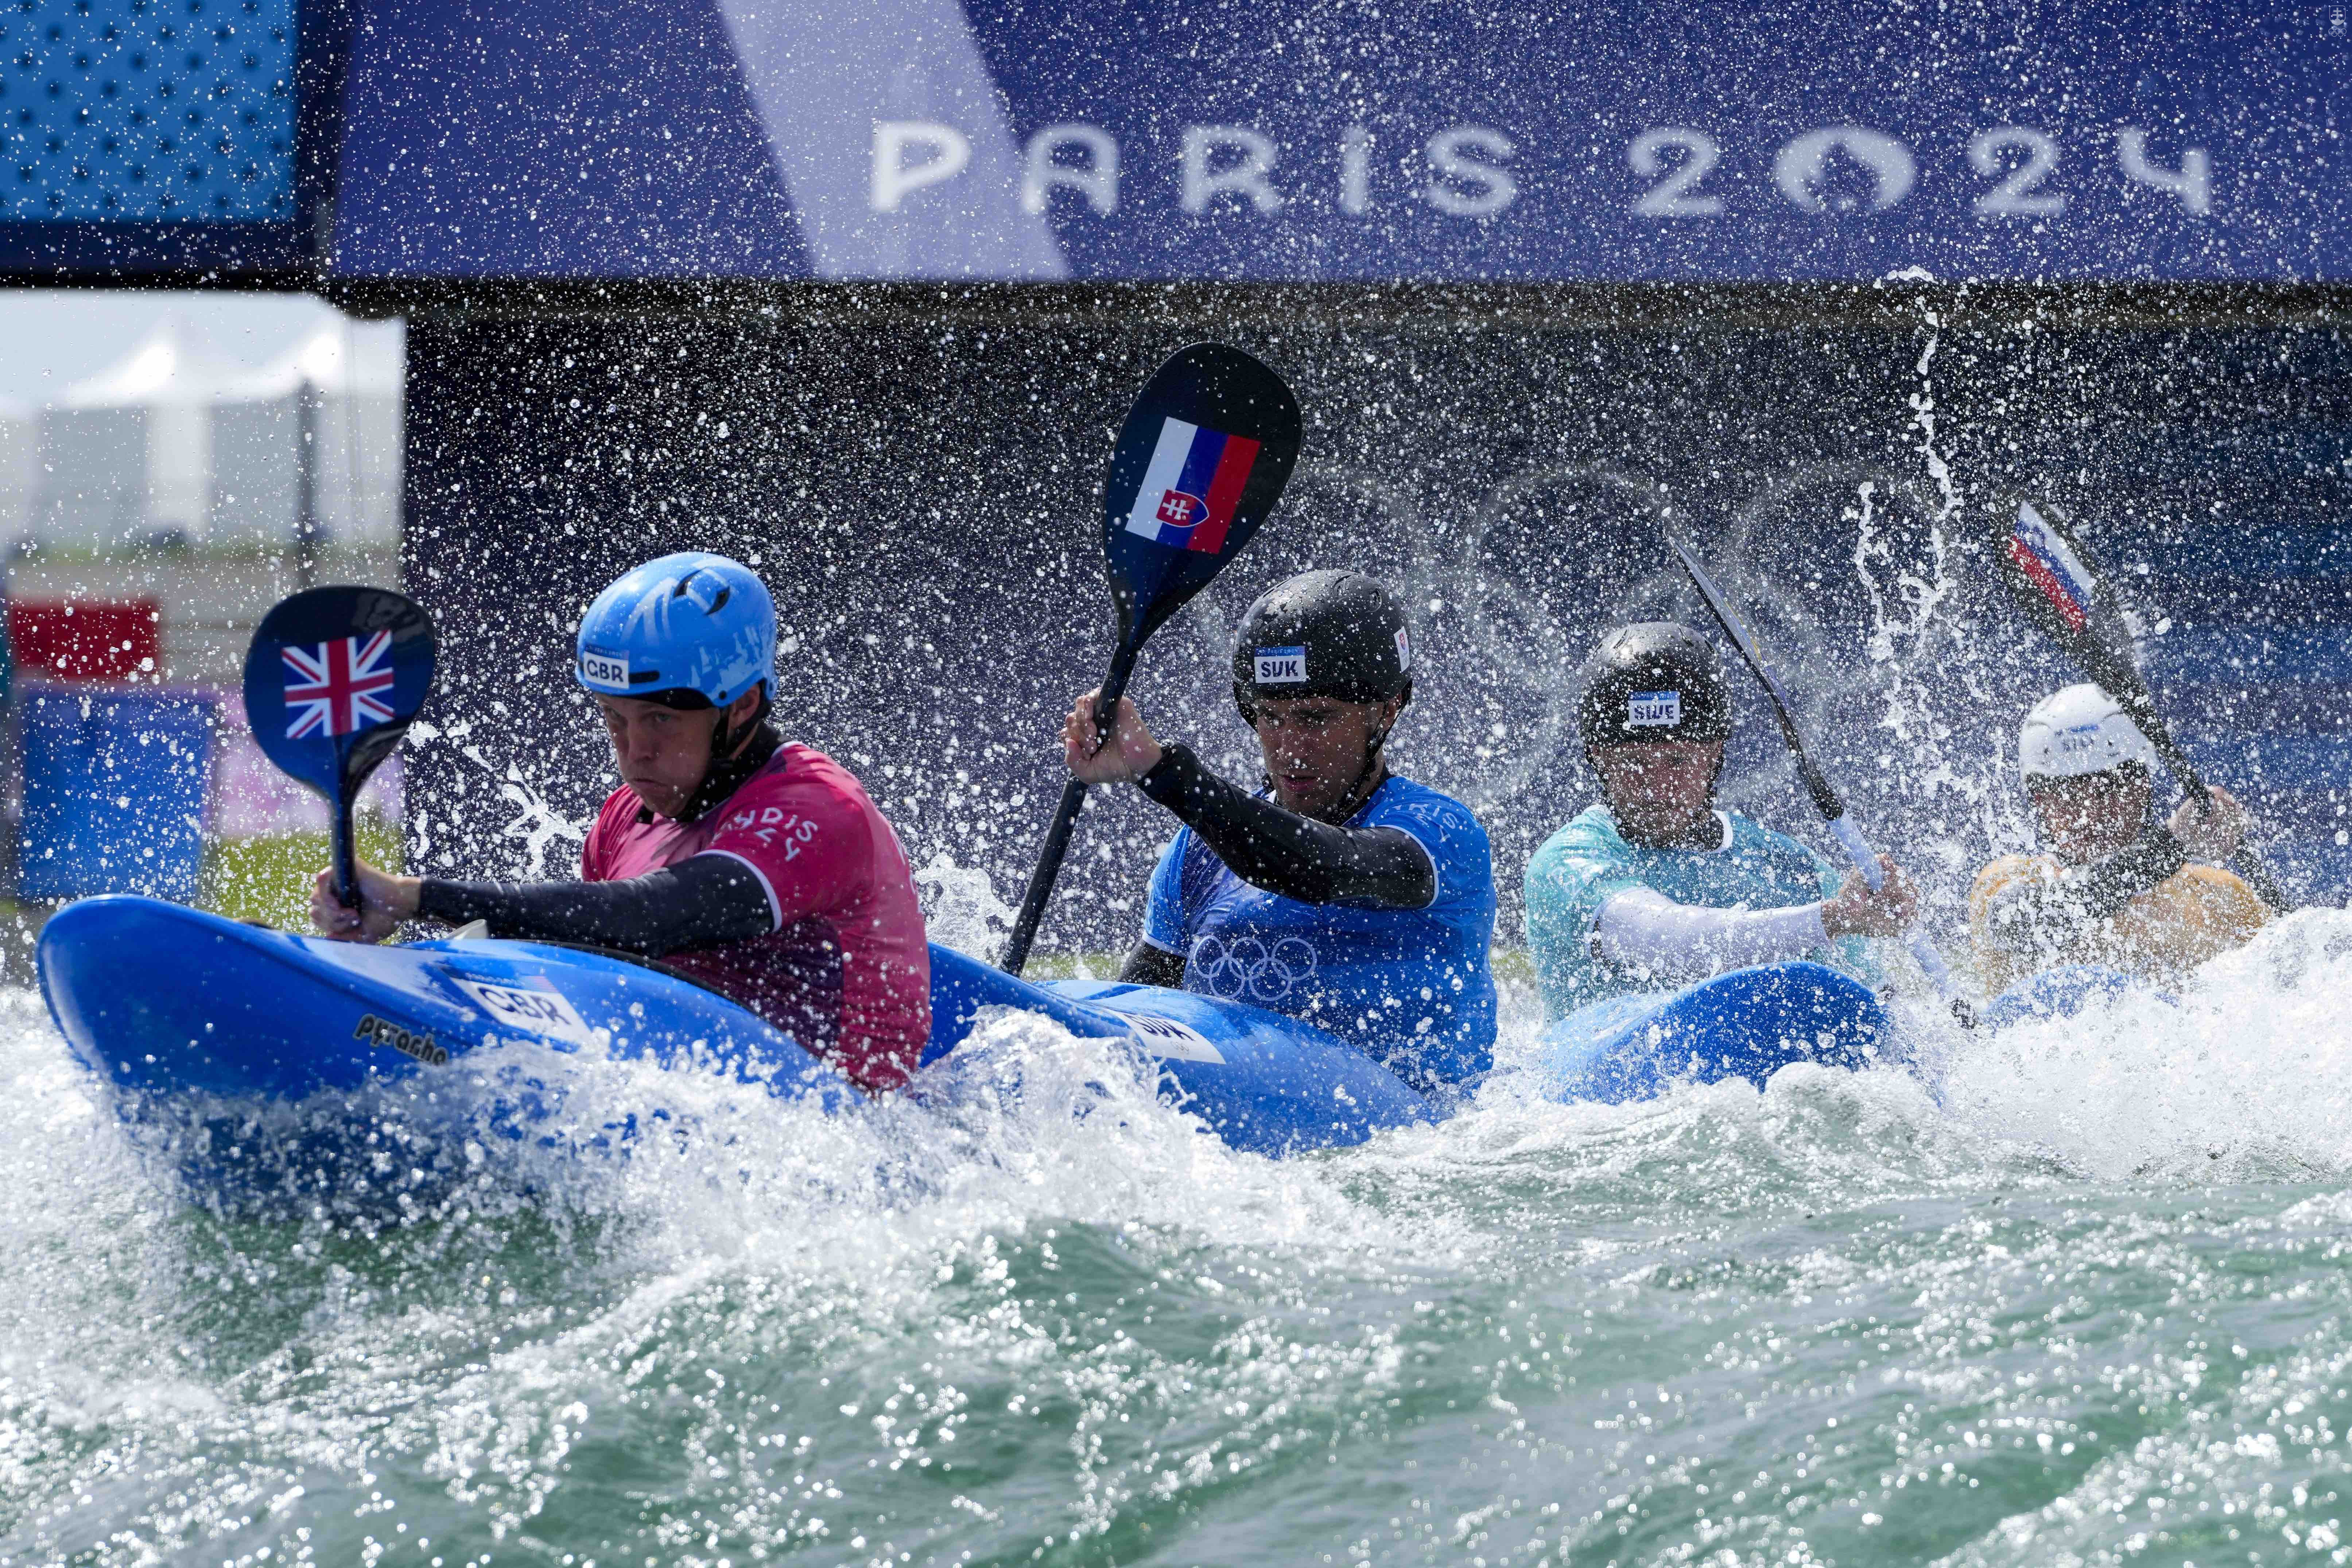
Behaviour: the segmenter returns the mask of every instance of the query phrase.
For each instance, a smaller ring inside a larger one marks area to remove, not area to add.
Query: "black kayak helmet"
[[[1689,627],[1671,621],[1633,623],[1607,633],[1584,664],[1578,711],[1579,731],[1586,752],[1615,744],[1675,741],[1727,740],[1732,730],[1732,709],[1722,661],[1713,643]]]
[[[1402,602],[1392,591],[1375,578],[1353,571],[1317,570],[1294,575],[1260,596],[1243,616],[1231,658],[1234,696],[1245,721],[1255,725],[1257,700],[1314,696],[1369,703],[1412,694],[1412,649]]]

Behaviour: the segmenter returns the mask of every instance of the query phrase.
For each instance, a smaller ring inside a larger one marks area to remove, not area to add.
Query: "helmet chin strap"
[[[1340,820],[1344,822],[1376,791],[1385,775],[1384,749],[1386,742],[1393,729],[1395,719],[1370,735],[1366,750],[1365,758],[1358,778],[1341,803],[1345,809],[1340,814]],[[1409,686],[1405,694],[1405,703],[1411,701]],[[1403,704],[1400,704],[1399,714],[1401,718]]]
[[[720,709],[713,732],[710,757],[704,774],[690,795],[682,820],[694,821],[731,795],[748,776],[773,754],[774,743],[760,744],[757,740],[772,709],[772,701],[763,696],[762,701],[740,728],[730,728],[724,709]]]

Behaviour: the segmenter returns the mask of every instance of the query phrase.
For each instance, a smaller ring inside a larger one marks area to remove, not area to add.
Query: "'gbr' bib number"
[[[500,1025],[583,1047],[597,1047],[596,1034],[568,999],[554,991],[453,977],[455,984]]]

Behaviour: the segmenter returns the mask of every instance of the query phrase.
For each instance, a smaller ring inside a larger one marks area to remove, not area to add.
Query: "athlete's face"
[[[1321,822],[1342,822],[1366,776],[1372,740],[1393,725],[1403,701],[1354,702],[1322,697],[1257,700],[1254,725],[1276,804]]]
[[[658,816],[674,818],[685,808],[711,765],[712,743],[722,714],[716,709],[680,710],[651,700],[599,695],[595,700],[612,743],[617,770],[640,800]],[[757,687],[732,703],[723,716],[749,740],[748,725],[761,700]]]
[[[624,781],[653,813],[667,817],[677,817],[710,766],[712,740],[720,714],[716,709],[680,710],[647,700],[597,696],[596,700],[614,750],[615,765]]]
[[[1719,839],[1711,816],[1714,785],[1721,767],[1724,742],[1668,741],[1606,746],[1589,752],[1591,763],[1600,776],[1612,815],[1628,842],[1653,847],[1703,847]]]
[[[2035,780],[2029,793],[2044,839],[2062,860],[2074,865],[2086,864],[2124,849],[2137,838],[2146,822],[2152,795],[2152,783],[2137,768],[2124,768],[2076,778]]]

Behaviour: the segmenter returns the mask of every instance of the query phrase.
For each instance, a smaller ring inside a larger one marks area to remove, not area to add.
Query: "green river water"
[[[1928,1047],[1932,1071],[1788,1069],[1765,1091],[1725,1084],[1622,1109],[1546,1104],[1507,1072],[1461,1118],[1352,1151],[1276,1163],[1232,1154],[1120,1079],[1114,1060],[1032,1021],[998,1025],[990,1049],[1024,1062],[1024,1096],[840,1118],[711,1105],[703,1132],[614,1168],[518,1170],[486,1158],[480,1180],[396,1223],[222,1217],[186,1202],[132,1156],[29,994],[5,998],[0,1053],[0,1563],[387,1564],[1108,1563],[2277,1563],[2346,1560],[2352,1418],[2352,925],[2325,910],[2302,916],[2210,971],[2177,1006],[2141,998],[2094,1018]],[[1076,1118],[1090,1079],[1115,1097]]]

